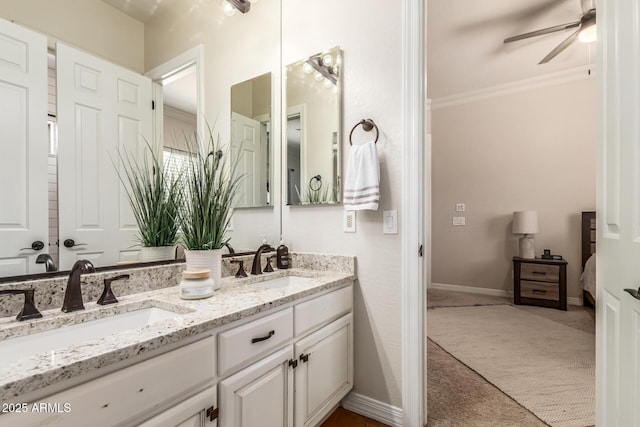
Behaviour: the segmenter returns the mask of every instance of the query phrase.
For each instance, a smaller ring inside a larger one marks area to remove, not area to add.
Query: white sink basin
[[[254,284],[253,286],[258,287],[264,289],[274,289],[286,287],[291,286],[299,285],[307,282],[313,280],[313,278],[304,277],[296,276],[285,276],[281,277]]]
[[[101,338],[109,335],[127,330],[139,328],[167,319],[175,318],[182,316],[174,312],[155,307],[151,307],[113,315],[102,318],[81,323],[61,327],[24,336],[8,339],[0,342],[0,365],[35,355],[63,348],[70,345]]]

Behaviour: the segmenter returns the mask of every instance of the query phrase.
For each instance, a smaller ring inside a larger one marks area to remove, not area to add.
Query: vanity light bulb
[[[322,64],[327,67],[331,67],[332,66],[334,62],[333,60],[333,56],[329,54],[327,54],[322,57]]]
[[[324,85],[326,88],[330,88],[332,86],[332,82],[328,79],[325,78]]]
[[[305,62],[303,65],[303,70],[306,74],[310,74],[313,70],[313,68],[309,63]]]
[[[236,11],[235,7],[230,4],[229,2],[225,1],[224,4],[224,14],[227,16],[231,16],[235,15]]]
[[[320,81],[324,78],[322,74],[320,72],[316,71],[314,74],[314,78],[316,81]]]

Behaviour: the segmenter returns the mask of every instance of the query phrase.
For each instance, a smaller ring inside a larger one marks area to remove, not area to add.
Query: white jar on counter
[[[183,299],[200,299],[212,296],[214,292],[214,281],[210,276],[210,270],[194,270],[192,271],[184,271],[182,274],[183,278],[180,284],[180,297]]]

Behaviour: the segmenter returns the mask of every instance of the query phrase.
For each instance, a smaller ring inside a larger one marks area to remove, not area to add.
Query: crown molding
[[[595,74],[594,66],[582,66],[543,75],[485,88],[432,99],[430,105],[432,110],[465,104],[498,97],[526,91],[594,78]]]

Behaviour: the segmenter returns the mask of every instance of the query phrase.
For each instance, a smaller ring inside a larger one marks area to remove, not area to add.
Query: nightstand
[[[534,305],[567,310],[566,273],[567,262],[563,260],[529,259],[513,257],[514,275],[514,303],[517,305]]]

